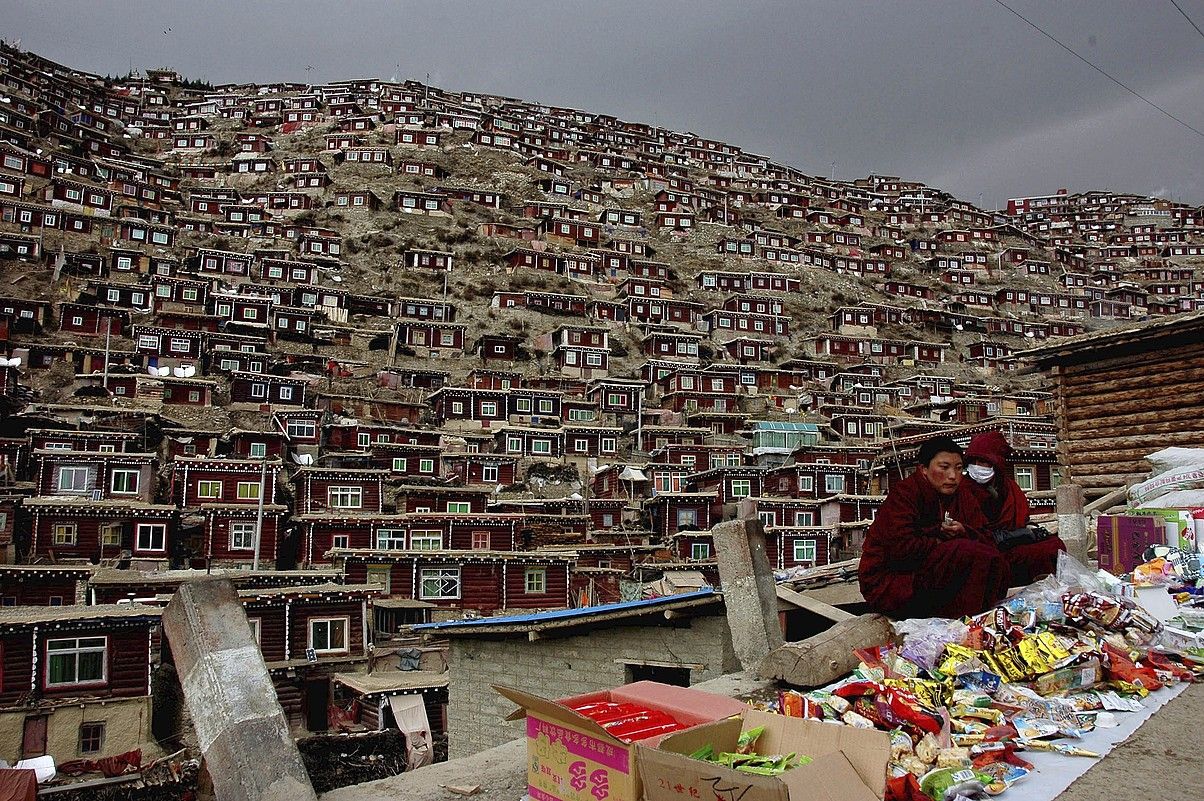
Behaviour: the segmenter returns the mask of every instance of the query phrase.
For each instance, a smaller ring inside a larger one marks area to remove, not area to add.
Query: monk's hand
[[[958,521],[947,519],[942,522],[940,529],[940,534],[942,538],[946,540],[964,536],[966,532],[964,525]]]

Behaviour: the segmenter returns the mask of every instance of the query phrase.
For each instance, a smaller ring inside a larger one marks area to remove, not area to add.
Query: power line
[[[1204,37],[1204,31],[1191,19],[1183,8],[1174,0],[1170,0],[1171,3],[1202,37]]]
[[[1014,9],[1001,0],[993,0],[1001,6],[1060,47],[1109,80],[1170,119],[1191,131],[1204,139],[1204,132],[1191,125],[1142,95],[1092,62]]]

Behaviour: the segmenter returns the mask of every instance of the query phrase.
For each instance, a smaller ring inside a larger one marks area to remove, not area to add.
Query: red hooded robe
[[[1026,496],[1012,476],[1010,458],[1014,451],[1003,435],[996,430],[973,436],[965,452],[965,460],[980,459],[989,463],[996,472],[989,485],[995,491],[970,479],[963,480],[962,486],[969,486],[970,492],[977,498],[988,521],[988,531],[1019,529],[1027,525],[1030,517],[1030,507]],[[1059,537],[1054,536],[1038,542],[1017,546],[1003,553],[1011,566],[1011,586],[1023,586],[1029,584],[1038,576],[1056,572],[1058,553],[1066,549]]]
[[[872,609],[892,617],[959,617],[984,611],[1004,596],[1009,580],[1009,567],[994,545],[979,505],[963,480],[955,494],[944,497],[919,471],[893,486],[867,533],[859,566],[861,592]],[[966,527],[966,534],[953,539],[942,539],[939,529],[946,513]]]

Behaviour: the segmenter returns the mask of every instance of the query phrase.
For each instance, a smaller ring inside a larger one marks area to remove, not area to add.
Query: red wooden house
[[[156,661],[155,642],[161,610],[136,604],[113,605],[2,608],[0,616],[0,729],[9,733],[5,740],[8,758],[50,755],[59,763],[83,757],[92,759],[120,754],[151,743],[151,675]]]

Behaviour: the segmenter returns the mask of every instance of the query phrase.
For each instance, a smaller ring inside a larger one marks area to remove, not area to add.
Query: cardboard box
[[[1194,523],[1191,512],[1183,509],[1171,508],[1139,508],[1127,510],[1127,514],[1138,515],[1150,515],[1160,518],[1164,521],[1165,533],[1164,544],[1190,551],[1195,551],[1194,532]]]
[[[494,685],[495,691],[522,707],[507,720],[526,718],[528,793],[532,801],[641,801],[641,785],[636,763],[636,746],[613,737],[597,723],[564,705],[606,701],[629,702],[665,712],[687,726],[713,722],[749,710],[746,705],[728,697],[649,681],[642,681],[607,690],[553,701],[512,688]],[[662,737],[654,737],[642,742],[655,743]]]
[[[639,745],[639,767],[646,801],[681,801],[685,799],[738,799],[742,801],[872,801],[884,798],[890,749],[888,733],[783,716],[749,709],[738,718],[732,718],[668,735],[656,746]],[[740,732],[760,726],[766,727],[755,748],[760,754],[786,754],[792,752],[810,757],[813,761],[773,777],[751,775],[688,757],[692,753],[709,743],[718,752],[735,751]]]
[[[1125,575],[1144,562],[1142,555],[1148,546],[1165,543],[1165,528],[1163,518],[1146,515],[1101,515],[1098,520],[1097,533],[1098,560],[1100,568],[1116,575]]]

